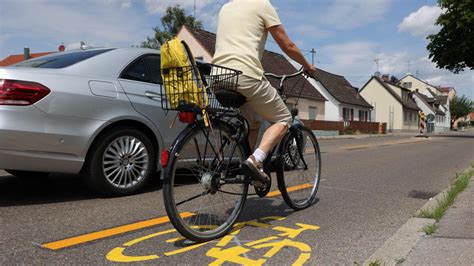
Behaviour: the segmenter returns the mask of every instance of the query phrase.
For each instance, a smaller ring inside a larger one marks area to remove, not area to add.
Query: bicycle
[[[240,173],[240,165],[252,153],[248,140],[248,123],[237,108],[245,104],[245,97],[237,91],[238,78],[241,72],[227,68],[209,64],[200,65],[165,71],[174,71],[194,74],[176,76],[171,80],[164,80],[164,86],[175,86],[175,96],[170,89],[161,91],[163,110],[177,110],[181,121],[189,124],[177,137],[169,150],[162,151],[162,165],[165,169],[163,187],[163,194],[166,210],[171,222],[180,234],[188,239],[197,242],[205,242],[226,235],[232,228],[242,210],[248,194],[249,185],[253,185],[258,196],[263,197],[269,192],[271,184],[262,184]],[[306,208],[315,202],[321,175],[321,157],[318,143],[312,131],[299,123],[290,127],[288,132],[264,163],[264,170],[270,175],[275,171],[279,190],[287,205],[297,211]],[[284,80],[301,75],[303,71],[288,75],[275,75],[268,72],[267,76],[280,79],[279,92],[286,104],[286,96],[283,86]],[[183,84],[188,84],[190,75],[198,86],[182,88]],[[205,108],[200,108],[194,104],[198,99],[207,101]],[[186,100],[177,104],[177,98]]]

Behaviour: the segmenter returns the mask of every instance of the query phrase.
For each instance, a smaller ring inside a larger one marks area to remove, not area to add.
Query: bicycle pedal
[[[269,173],[266,174],[268,174],[270,178],[266,180],[268,181],[264,183],[263,183],[259,181],[254,181],[254,188],[257,195],[262,198],[266,196],[269,192],[271,188],[271,177]]]

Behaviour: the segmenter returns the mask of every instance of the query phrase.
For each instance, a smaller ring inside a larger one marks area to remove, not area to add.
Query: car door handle
[[[155,101],[161,100],[161,95],[158,94],[154,92],[148,91],[146,91],[145,94],[145,96],[152,100],[157,100]]]

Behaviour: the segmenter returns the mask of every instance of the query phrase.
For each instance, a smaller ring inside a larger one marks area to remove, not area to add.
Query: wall
[[[340,104],[339,111],[341,115],[339,122],[340,121],[344,121],[343,116],[343,108],[347,108],[355,110],[354,111],[354,116],[353,120],[356,121],[360,121],[359,114],[359,112],[360,110],[369,112],[370,113],[369,117],[371,114],[371,110],[368,108],[360,107],[353,105]],[[373,120],[372,120],[370,121],[377,122]],[[373,118],[371,117],[370,117],[371,119]]]
[[[316,120],[325,120],[325,102],[323,101],[311,100],[300,98],[298,102],[298,103],[297,107],[299,111],[299,115],[298,115],[300,119],[309,119],[309,107],[316,107],[317,109],[317,113]],[[287,101],[287,103],[292,104],[294,105],[296,101],[296,98],[290,97]]]
[[[324,87],[321,83],[309,77],[308,81],[317,89],[319,93],[325,97],[328,101],[325,102],[325,117],[320,120],[333,121],[341,121],[342,119],[342,109],[340,109],[340,104]]]
[[[436,91],[438,90],[432,86],[425,83],[410,75],[405,77],[401,80],[401,83],[406,82],[410,82],[412,83],[412,87],[407,89],[414,91],[418,88],[419,92],[430,96],[431,98],[431,94],[426,94],[429,93],[426,88],[429,87],[431,90]]]
[[[364,122],[356,121],[346,122],[347,126],[345,128],[345,123],[341,121],[340,122],[334,121],[329,121],[307,120],[302,120],[305,126],[306,126],[313,130],[333,131],[337,131],[341,134],[352,134],[356,133],[367,134],[372,134],[376,133],[385,134],[386,132],[386,123],[370,122]]]
[[[402,106],[379,82],[374,79],[372,79],[363,89],[360,93],[365,100],[370,103],[375,107],[375,111],[374,111],[377,122],[387,123],[387,132],[390,127],[390,108],[394,109],[393,110],[393,131],[403,131],[403,117]]]
[[[186,42],[190,48],[192,52],[194,57],[202,57],[204,61],[209,63],[212,62],[212,55],[211,55],[205,50],[203,48],[191,34],[187,29],[183,27],[178,34],[177,37]]]
[[[407,132],[418,132],[419,128],[418,112],[414,110],[404,108],[404,112],[408,113],[407,114],[407,119],[406,121],[404,116],[403,118],[403,126],[402,131]],[[412,116],[412,120],[410,120],[410,112]]]

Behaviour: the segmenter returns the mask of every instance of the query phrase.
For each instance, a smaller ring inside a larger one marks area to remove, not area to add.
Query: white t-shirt
[[[275,9],[271,4],[269,0],[233,0],[223,6],[220,11],[217,30],[216,49],[213,60],[214,64],[236,69],[242,71],[244,75],[260,80],[262,79],[264,72],[261,62],[268,33],[268,28],[281,24],[280,20]]]

